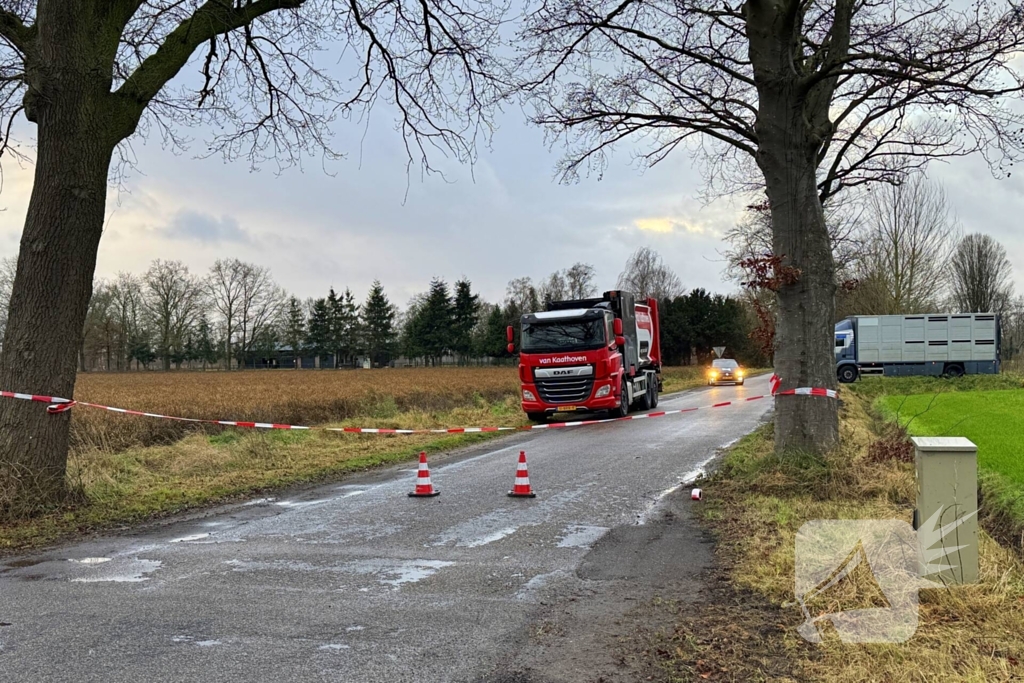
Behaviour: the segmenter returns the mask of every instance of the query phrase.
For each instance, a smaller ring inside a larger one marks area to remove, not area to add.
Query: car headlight
[[[534,394],[529,390],[524,389],[522,393],[523,397],[523,400],[528,401],[534,402],[537,400]]]
[[[595,398],[601,398],[607,396],[611,393],[611,385],[606,385],[599,388],[596,393]]]
[[[744,373],[743,372],[742,370],[736,370],[736,376],[738,377],[742,377]]]
[[[716,378],[718,375],[719,374],[715,371],[711,371],[710,370],[709,375],[712,378]]]

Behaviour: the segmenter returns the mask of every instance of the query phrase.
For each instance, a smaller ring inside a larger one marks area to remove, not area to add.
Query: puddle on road
[[[162,565],[161,561],[134,558],[124,562],[118,562],[111,565],[105,563],[90,568],[91,574],[83,576],[79,576],[69,579],[73,582],[82,583],[95,583],[104,582],[127,583],[143,582],[150,579],[146,575],[159,569]]]
[[[211,533],[199,533],[170,540],[169,543],[182,543],[193,542],[208,538],[211,536]]]
[[[602,537],[605,533],[609,531],[608,527],[577,525],[571,525],[563,528],[563,535],[557,545],[560,548],[581,548],[588,549]]]
[[[378,578],[379,583],[397,588],[404,584],[416,583],[430,577],[442,568],[453,566],[456,562],[436,560],[405,560],[375,559],[348,563],[347,567],[359,574],[372,574],[390,578]]]

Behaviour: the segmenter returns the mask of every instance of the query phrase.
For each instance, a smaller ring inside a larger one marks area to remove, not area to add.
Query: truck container
[[[620,291],[608,291],[600,298],[551,302],[545,311],[524,315],[521,319],[519,370],[521,385],[522,407],[532,421],[542,422],[555,412],[588,412],[607,411],[616,416],[626,416],[631,408],[649,409],[657,406],[661,383],[660,325],[656,298],[638,302],[631,293]],[[512,351],[513,328],[508,329],[509,346]]]
[[[998,315],[990,313],[851,316],[835,325],[835,349],[837,376],[840,382],[852,382],[862,375],[905,376],[909,375],[956,376],[967,374],[997,374],[1000,367],[1000,321]]]

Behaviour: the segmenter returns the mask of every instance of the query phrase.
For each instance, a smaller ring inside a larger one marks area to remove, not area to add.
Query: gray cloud
[[[168,225],[160,230],[161,235],[167,238],[188,241],[195,241],[208,244],[226,243],[245,244],[251,242],[251,237],[239,224],[237,220],[230,216],[225,215],[218,219],[211,215],[190,210],[183,209],[175,213]]]

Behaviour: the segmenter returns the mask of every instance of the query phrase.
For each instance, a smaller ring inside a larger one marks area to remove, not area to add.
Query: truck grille
[[[580,377],[537,378],[535,382],[541,398],[544,402],[554,404],[567,404],[584,402],[590,397],[594,382],[593,376]]]

